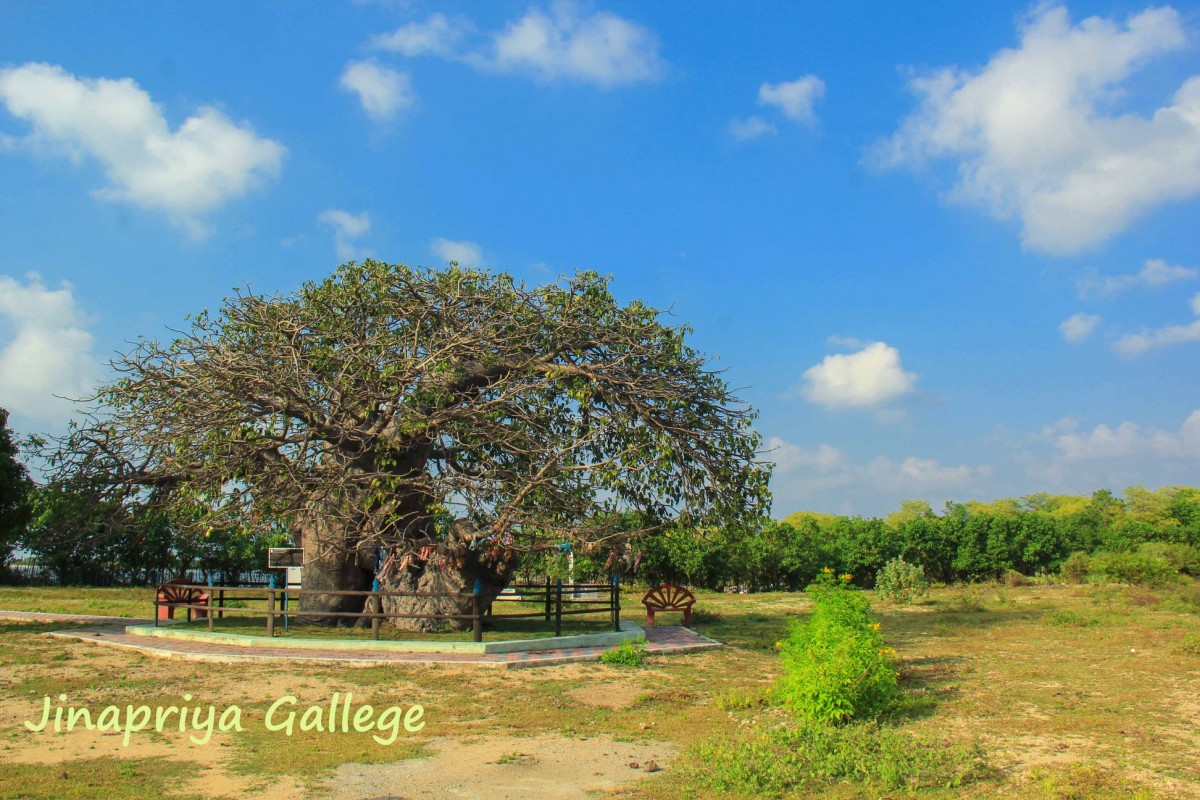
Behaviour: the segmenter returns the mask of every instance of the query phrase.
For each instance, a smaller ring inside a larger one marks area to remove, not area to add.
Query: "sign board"
[[[301,567],[303,563],[303,548],[269,548],[268,555],[268,569],[284,568],[291,567]]]

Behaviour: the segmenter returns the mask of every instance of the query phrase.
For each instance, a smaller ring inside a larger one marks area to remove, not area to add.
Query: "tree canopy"
[[[26,467],[18,458],[19,452],[8,425],[8,411],[0,407],[0,567],[5,564],[11,552],[11,548],[23,532],[30,515],[28,496],[33,486]]]
[[[736,398],[717,369],[685,341],[689,328],[664,324],[663,313],[637,301],[622,305],[612,296],[608,279],[588,271],[532,290],[504,275],[458,268],[428,269],[371,261],[345,264],[324,282],[310,282],[286,297],[237,292],[214,314],[201,312],[168,344],[145,339],[112,363],[118,377],[98,389],[86,423],[73,428],[50,457],[59,477],[96,484],[127,495],[151,487],[164,504],[187,509],[200,526],[230,527],[283,522],[303,530],[321,529],[337,547],[383,546],[408,552],[438,548],[437,519],[466,519],[464,546],[535,552],[565,540],[591,545],[680,523],[696,527],[746,523],[767,513],[769,468],[759,458],[760,439],[751,426],[756,414]],[[630,510],[642,521],[637,531],[605,522]]]

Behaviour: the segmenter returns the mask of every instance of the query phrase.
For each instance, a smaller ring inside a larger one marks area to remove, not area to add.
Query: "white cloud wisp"
[[[465,63],[480,71],[527,75],[543,82],[565,81],[591,84],[605,89],[657,80],[664,74],[667,66],[659,54],[659,41],[654,31],[609,12],[587,13],[581,5],[567,0],[551,3],[549,11],[532,6],[521,18],[490,34],[478,46],[468,47],[463,43],[475,29],[471,22],[435,13],[424,21],[409,23],[388,34],[377,35],[370,40],[370,46],[410,57],[428,55]]]
[[[356,215],[341,209],[329,209],[318,215],[318,221],[332,229],[334,233],[336,256],[339,263],[362,259],[370,254],[366,251],[359,250],[354,241],[369,232],[371,225],[369,212],[363,212]]]
[[[410,108],[415,105],[417,99],[409,75],[371,61],[355,61],[347,64],[338,83],[342,89],[357,95],[363,110],[375,121],[385,121],[393,118],[398,111]]]

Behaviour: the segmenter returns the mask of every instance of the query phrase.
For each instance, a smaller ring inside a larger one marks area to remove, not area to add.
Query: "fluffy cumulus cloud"
[[[1080,298],[1102,297],[1111,296],[1135,288],[1157,289],[1176,282],[1194,280],[1200,276],[1200,270],[1171,264],[1161,259],[1147,259],[1139,273],[1113,276],[1102,276],[1094,274],[1085,275],[1076,282]]]
[[[589,13],[577,3],[561,0],[546,9],[531,7],[524,15],[498,31],[483,35],[481,42],[467,44],[475,30],[469,21],[434,14],[422,22],[409,23],[390,33],[372,37],[372,47],[411,56],[429,55],[463,62],[483,71],[523,74],[545,81],[575,81],[607,88],[655,80],[664,75],[666,66],[659,54],[659,38],[649,29],[609,12],[601,11]]]
[[[921,103],[893,137],[877,146],[871,158],[882,166],[914,165],[935,157],[956,161],[958,178],[951,197],[981,206],[1000,219],[1018,218],[1026,247],[1051,254],[1068,254],[1097,246],[1160,204],[1200,194],[1200,75],[1186,79],[1167,103],[1147,114],[1120,111],[1121,102],[1127,99],[1126,79],[1155,58],[1184,48],[1187,42],[1179,13],[1168,7],[1151,8],[1122,21],[1093,17],[1073,25],[1065,7],[1041,5],[1023,22],[1018,47],[999,51],[982,69],[947,68],[912,78],[909,85]]]
[[[1082,342],[1089,338],[1096,328],[1100,321],[1101,317],[1080,312],[1073,315],[1062,322],[1059,326],[1060,331],[1065,341],[1072,343]]]
[[[318,221],[333,230],[337,260],[341,262],[361,259],[369,255],[367,251],[358,249],[355,241],[369,232],[371,225],[369,213],[365,212],[356,215],[342,209],[329,209],[318,215]]]
[[[470,241],[456,241],[438,237],[429,242],[431,251],[444,262],[456,262],[463,266],[482,267],[483,253],[481,248],[477,243]]]
[[[824,95],[825,84],[818,76],[809,74],[791,82],[769,83],[762,84],[759,90],[758,101],[760,105],[776,107],[790,120],[803,125],[813,125],[816,121],[813,105]]]
[[[354,61],[347,64],[341,76],[339,84],[342,89],[357,96],[364,110],[371,118],[381,121],[391,119],[399,111],[412,107],[417,100],[409,75],[371,61]]]
[[[69,415],[71,404],[65,398],[80,398],[90,393],[98,366],[92,354],[93,338],[86,328],[87,320],[76,303],[71,286],[65,283],[56,289],[48,289],[37,274],[29,274],[23,283],[8,276],[0,276],[0,380],[0,401],[9,410],[40,421],[60,420]]]
[[[801,391],[808,400],[831,409],[879,407],[914,390],[917,375],[903,370],[899,351],[883,342],[875,342],[866,345],[856,353],[830,355],[803,373],[805,384]]]
[[[1192,313],[1198,318],[1189,324],[1172,325],[1122,336],[1114,345],[1114,349],[1122,355],[1131,356],[1141,355],[1149,350],[1186,343],[1200,341],[1200,292],[1191,298],[1190,305]]]
[[[30,63],[0,70],[0,98],[10,114],[31,124],[32,132],[21,142],[36,150],[64,155],[77,162],[90,157],[100,164],[109,183],[95,193],[100,197],[163,213],[195,237],[207,233],[205,215],[277,176],[286,151],[280,143],[258,136],[247,123],[235,123],[214,107],[202,107],[172,131],[160,107],[132,79],[78,78],[55,65]]]

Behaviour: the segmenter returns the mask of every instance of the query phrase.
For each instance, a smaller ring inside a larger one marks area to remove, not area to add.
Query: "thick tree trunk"
[[[481,585],[481,608],[486,608],[512,579],[516,561],[513,555],[495,547],[469,548],[468,543],[474,531],[464,519],[452,524],[450,534],[442,547],[430,553],[427,561],[416,558],[400,559],[401,565],[381,576],[381,583],[386,590],[441,595],[472,595],[477,579]],[[389,620],[389,624],[404,630],[427,632],[468,629],[472,620],[464,618],[473,613],[473,597],[442,597],[384,597],[383,606],[385,613],[421,615],[413,618],[400,618]]]
[[[364,607],[365,597],[321,593],[343,591],[371,591],[374,575],[374,551],[364,553],[345,532],[321,521],[317,521],[303,527],[299,536],[303,550],[302,592],[299,599],[300,616],[295,619],[301,625],[349,626],[358,621],[352,617],[323,616],[317,612],[340,612],[361,613]]]

